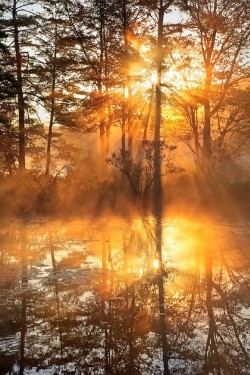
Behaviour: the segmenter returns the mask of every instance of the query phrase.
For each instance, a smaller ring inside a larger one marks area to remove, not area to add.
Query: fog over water
[[[175,374],[248,374],[250,347],[250,259],[249,255],[250,225],[247,221],[234,222],[198,217],[173,216],[164,218],[161,225],[162,235],[161,258],[156,250],[156,220],[152,217],[135,217],[129,220],[111,216],[100,218],[86,217],[80,220],[48,220],[44,219],[22,220],[11,220],[0,225],[0,374],[166,374],[170,371]],[[163,341],[167,346],[167,363],[164,359]]]
[[[109,0],[0,0],[0,375],[250,375],[250,76],[249,72],[250,0]]]

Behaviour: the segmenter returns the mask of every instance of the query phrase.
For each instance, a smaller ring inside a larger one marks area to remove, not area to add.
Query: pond
[[[204,217],[171,216],[163,219],[160,227],[162,240],[159,247],[157,240],[159,228],[153,217],[124,219],[112,217],[69,220],[14,220],[0,224],[0,374],[103,374],[107,375],[214,374],[249,374],[250,334],[250,223],[214,220]]]

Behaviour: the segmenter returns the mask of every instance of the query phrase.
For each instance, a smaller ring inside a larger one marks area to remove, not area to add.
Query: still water
[[[82,220],[52,220],[9,221],[1,224],[0,235],[0,374],[98,374],[102,375],[219,374],[238,375],[250,373],[249,361],[250,349],[250,223],[242,222],[212,221],[207,218],[170,217],[163,220],[161,227],[162,241],[157,251],[156,223],[153,217],[126,219],[107,217],[102,219],[86,218]]]

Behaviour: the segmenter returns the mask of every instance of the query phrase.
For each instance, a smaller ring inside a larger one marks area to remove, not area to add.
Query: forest
[[[64,207],[65,212],[71,213],[86,204],[90,210],[95,210],[97,205],[119,210],[127,207],[129,201],[145,199],[150,207],[151,195],[160,179],[166,202],[202,204],[211,201],[213,205],[227,205],[228,198],[245,207],[249,197],[249,5],[248,1],[141,1],[137,0],[111,1],[13,1],[1,1],[0,51],[1,55],[0,72],[1,97],[0,118],[0,160],[1,186],[0,197],[3,214],[57,213]]]
[[[1,0],[0,5],[0,375],[248,375],[250,370],[250,44],[250,0]]]

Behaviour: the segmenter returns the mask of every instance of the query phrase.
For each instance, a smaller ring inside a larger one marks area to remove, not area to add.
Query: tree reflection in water
[[[21,298],[21,305],[20,328],[21,334],[20,341],[20,370],[18,374],[23,375],[25,370],[25,341],[27,326],[27,310],[28,288],[28,254],[26,242],[26,231],[25,229],[22,231],[20,231],[20,244],[21,266],[21,286],[20,290]]]
[[[129,223],[117,218],[92,223],[87,220],[64,223],[58,222],[26,222],[26,228],[19,222],[1,226],[0,241],[0,296],[1,300],[0,319],[1,330],[0,347],[0,374],[30,374],[34,373],[65,374],[145,375],[150,374],[231,374],[244,375],[249,373],[249,353],[250,345],[249,328],[250,290],[249,229],[246,225],[223,223],[211,223],[207,220],[186,220],[180,217],[161,220],[148,217],[134,220]]]

